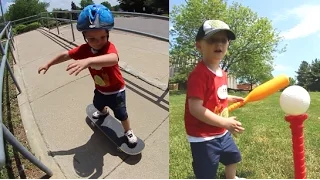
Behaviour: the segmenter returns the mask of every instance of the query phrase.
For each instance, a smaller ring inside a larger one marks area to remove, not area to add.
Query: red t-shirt
[[[185,126],[187,134],[191,136],[198,137],[206,137],[218,135],[223,134],[227,129],[212,126],[201,121],[190,114],[189,107],[188,98],[198,98],[203,100],[203,106],[216,114],[226,116],[225,113],[228,113],[227,108],[228,104],[227,95],[227,73],[224,71],[222,71],[223,76],[221,77],[217,76],[211,71],[206,66],[203,61],[202,61],[197,64],[195,68],[191,73],[188,78],[187,87],[187,92],[185,106]]]
[[[117,63],[116,65],[108,67],[104,67],[100,68],[96,67],[88,67],[89,70],[91,75],[94,80],[96,89],[97,89],[102,92],[114,92],[124,88],[125,84],[124,80],[120,71],[119,65]],[[110,42],[108,42],[108,44],[102,49],[98,52],[94,54],[91,49],[91,47],[87,44],[83,44],[69,51],[69,56],[73,59],[78,60],[82,60],[91,57],[108,54],[114,53],[118,55],[117,51],[114,45]]]

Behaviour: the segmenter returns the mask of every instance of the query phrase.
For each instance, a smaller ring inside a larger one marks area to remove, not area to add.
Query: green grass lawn
[[[289,127],[289,123],[284,120],[284,114],[281,109],[279,103],[280,92],[273,95],[261,101],[247,104],[243,107],[232,112],[230,115],[235,116],[240,120],[245,128],[245,132],[234,139],[242,154],[243,160],[238,166],[237,175],[246,178],[257,179],[266,178],[283,179],[294,178],[292,150],[291,131]],[[181,179],[190,178],[194,178],[191,162],[192,162],[190,148],[189,144],[186,139],[184,124],[184,116],[185,94],[182,92],[170,92],[170,178]],[[305,149],[307,173],[307,178],[320,178],[320,93],[310,93],[311,99],[311,104],[308,113],[309,117],[304,124]],[[218,171],[218,176],[223,179],[223,165],[221,164]],[[245,93],[241,95],[245,98]]]

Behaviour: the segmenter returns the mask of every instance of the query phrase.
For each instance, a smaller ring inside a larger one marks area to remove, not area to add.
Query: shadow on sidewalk
[[[159,96],[153,93],[146,89],[141,87],[135,83],[129,80],[124,77],[124,79],[126,83],[126,88],[130,89],[130,90],[146,99],[155,104],[166,111],[170,112],[169,111],[169,102],[163,98],[169,93],[169,89],[168,89],[162,93],[163,94]],[[158,100],[153,100],[153,99],[144,94],[145,93],[149,95],[157,99]],[[160,103],[162,102],[167,105],[168,106],[166,106]],[[144,92],[143,93],[138,91],[138,89]]]
[[[55,37],[49,33],[41,29],[37,29],[38,33],[39,32],[50,39],[51,40],[53,41],[65,49],[68,50],[72,49],[72,45],[71,44],[67,44],[61,40],[56,37]]]
[[[53,151],[48,152],[48,155],[54,157],[54,156],[73,155],[74,153],[73,161],[73,165],[76,173],[81,177],[91,179],[95,179],[100,178],[103,173],[103,166],[110,166],[110,165],[114,166],[111,161],[106,160],[105,162],[110,162],[110,164],[104,164],[104,157],[107,154],[120,157],[125,163],[132,165],[137,164],[141,160],[142,156],[141,154],[134,156],[128,156],[128,155],[118,151],[115,145],[101,132],[97,129],[91,128],[90,124],[90,120],[86,117],[86,122],[93,131],[94,132],[86,144],[69,150]]]

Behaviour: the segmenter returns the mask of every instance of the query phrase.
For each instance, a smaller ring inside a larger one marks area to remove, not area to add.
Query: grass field
[[[236,138],[234,138],[242,154],[243,160],[238,166],[237,175],[241,177],[255,179],[267,179],[271,178],[278,179],[283,179],[294,178],[292,151],[291,134],[289,123],[284,120],[284,114],[281,109],[279,103],[280,92],[261,101],[252,103],[234,111],[229,115],[236,116],[240,120],[245,128],[245,132]],[[170,92],[170,178],[181,179],[190,178],[194,178],[191,162],[192,162],[189,143],[187,141],[184,126],[184,114],[185,94],[182,92]],[[310,93],[311,99],[311,104],[308,112],[309,118],[304,122],[305,152],[306,156],[307,178],[319,178],[320,176],[320,99],[320,93]],[[219,165],[218,177],[223,178],[223,165]],[[245,98],[245,93],[240,95]]]

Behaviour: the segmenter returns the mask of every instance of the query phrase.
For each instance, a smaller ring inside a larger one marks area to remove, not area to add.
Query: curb
[[[21,94],[17,94],[18,103],[21,117],[25,132],[26,132],[27,140],[31,149],[31,153],[33,153],[37,159],[38,159],[53,172],[53,176],[49,177],[52,179],[65,179],[66,177],[58,165],[55,161],[53,157],[52,158],[48,156],[48,148],[46,143],[41,133],[37,124],[29,101],[26,92],[26,90],[22,74],[18,64],[19,60],[19,58],[14,50],[14,54],[17,61],[17,64],[14,64],[13,67],[14,74],[19,85],[21,89]]]
[[[127,63],[123,62],[119,62],[120,69],[133,76],[159,89],[164,91],[167,90],[168,86],[168,84],[165,84],[153,78],[147,78],[147,75],[143,73],[141,73],[128,65]],[[42,29],[47,32],[61,39],[62,40],[67,42],[76,47],[80,45],[75,43],[71,41],[70,41],[63,37],[47,30],[47,28],[40,28],[38,29]]]

